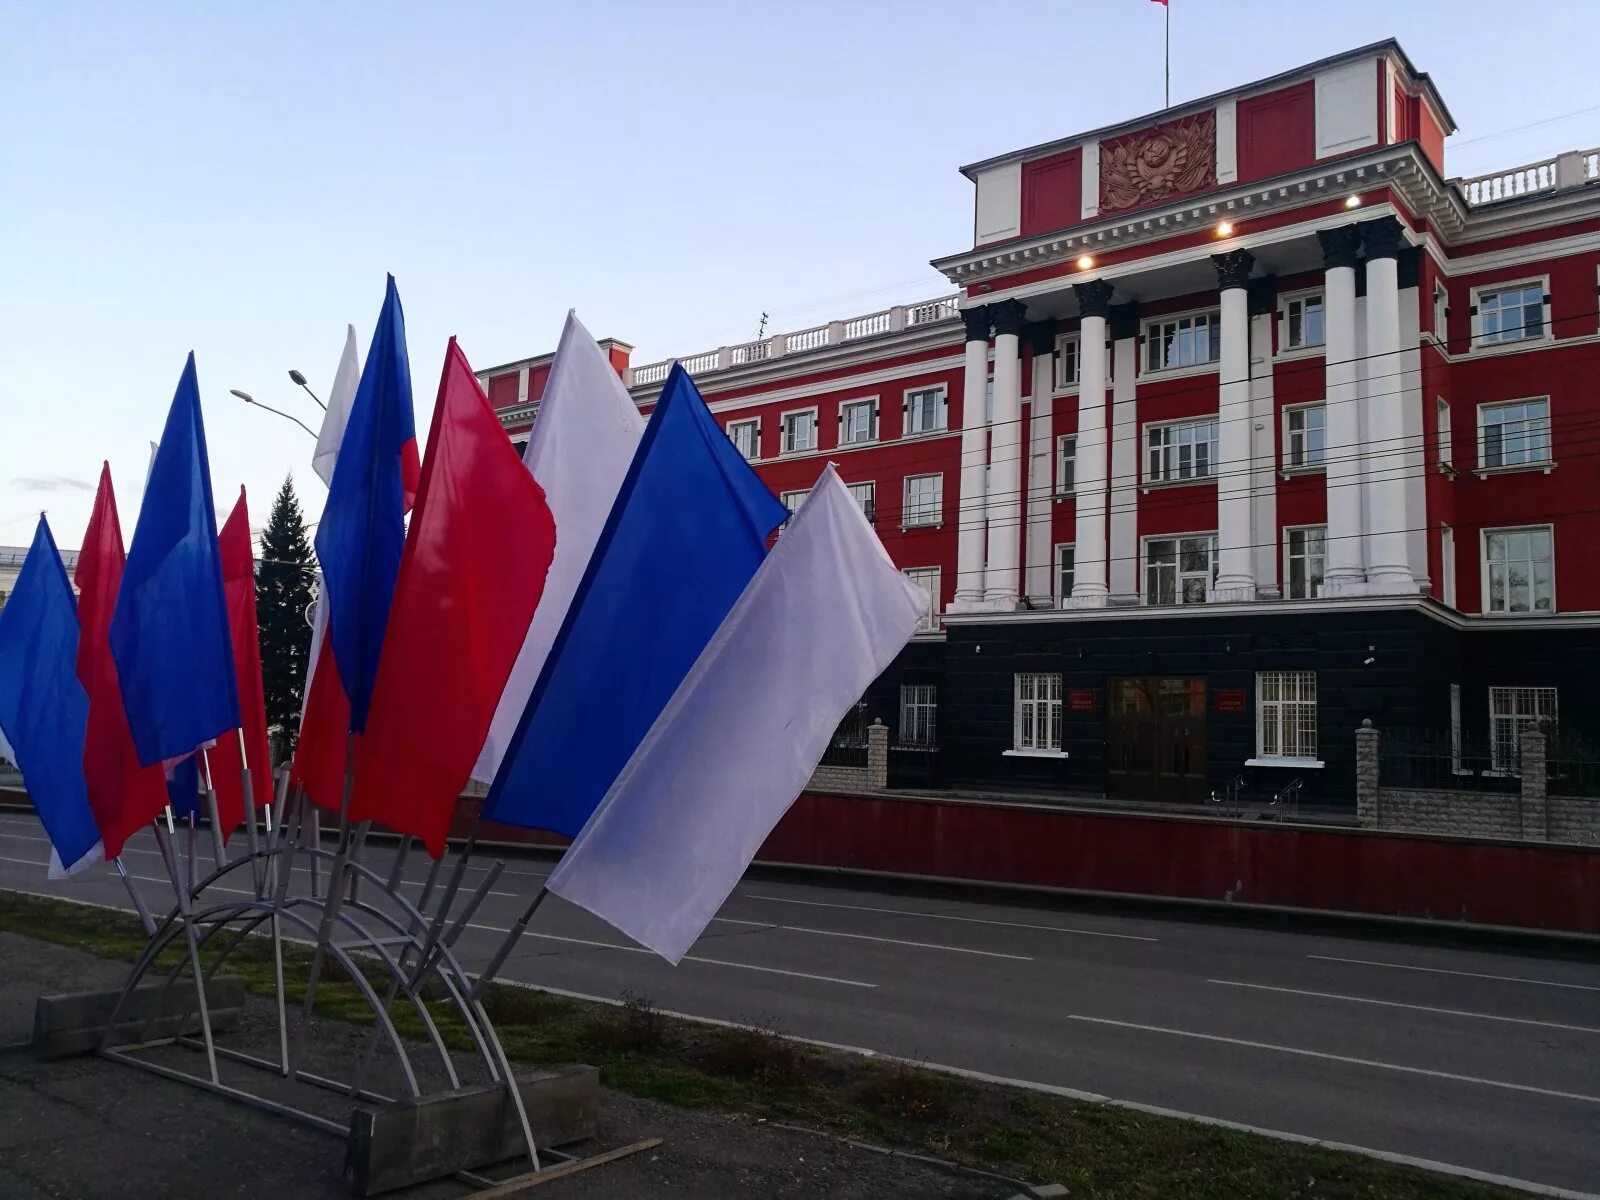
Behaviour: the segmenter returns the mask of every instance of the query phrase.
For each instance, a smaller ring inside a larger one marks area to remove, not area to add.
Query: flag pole
[[[224,838],[208,755],[205,749],[199,751],[204,774],[204,793],[207,817],[210,827],[214,865],[215,869],[220,870],[228,863],[224,843]]]
[[[137,890],[120,854],[114,859],[113,863],[131,898],[147,937],[154,937],[157,931],[155,923],[144,900]]]
[[[496,977],[530,923],[533,916],[548,894],[548,887],[542,887],[503,941],[485,968],[479,973],[479,977],[470,994],[471,1000],[480,1000],[489,983]]]
[[[156,820],[154,827],[158,846],[176,891],[180,918],[183,922],[191,971],[195,985],[204,1043],[212,1084],[220,1082],[205,987],[205,978],[201,968],[198,942],[193,921],[190,886],[183,881],[181,868],[174,852],[169,835]],[[193,867],[194,833],[193,815],[190,819],[190,860]]]

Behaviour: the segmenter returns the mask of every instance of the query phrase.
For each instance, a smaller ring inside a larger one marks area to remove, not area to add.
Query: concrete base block
[[[527,1152],[521,1128],[507,1092],[501,1087],[478,1086],[385,1104],[359,1105],[352,1113],[345,1171],[354,1195],[369,1196],[517,1157]],[[521,1094],[538,1147],[557,1147],[594,1137],[599,1107],[598,1070],[592,1066],[574,1065],[517,1073]]]
[[[101,991],[40,996],[36,1003],[33,1046],[44,1058],[58,1058],[95,1051],[101,1044],[121,991]],[[193,982],[182,978],[167,988],[157,981],[137,987],[124,1004],[109,1045],[125,1044],[143,1036],[152,1040],[202,1032]],[[244,981],[232,975],[212,978],[207,986],[208,1009],[213,1031],[220,1032],[236,1027],[245,1001]]]

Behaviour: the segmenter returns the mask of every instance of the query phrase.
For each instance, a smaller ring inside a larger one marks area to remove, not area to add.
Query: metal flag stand
[[[240,1067],[365,1102],[420,1101],[428,1096],[418,1069],[429,1065],[448,1091],[464,1087],[463,1068],[487,1086],[506,1089],[532,1171],[586,1160],[537,1146],[517,1078],[484,1003],[486,984],[504,963],[516,938],[508,938],[479,979],[467,973],[453,947],[499,878],[505,863],[494,861],[458,913],[452,913],[476,839],[470,836],[431,909],[442,860],[434,862],[414,901],[407,895],[404,874],[411,839],[403,839],[386,877],[362,860],[367,824],[349,828],[347,783],[336,849],[321,845],[314,803],[280,777],[273,805],[257,813],[247,758],[243,770],[248,850],[230,861],[222,845],[208,769],[205,776],[206,803],[214,827],[215,867],[202,878],[192,853],[187,874],[160,819],[153,826],[175,893],[175,904],[160,920],[144,916],[148,939],[112,1007],[99,1053],[109,1059],[341,1135],[350,1126],[283,1097],[282,1086],[258,1089],[236,1076]],[[219,1043],[207,991],[227,961],[256,935],[271,937],[277,1043],[272,1058]],[[330,1078],[306,1069],[305,1049],[314,1021],[315,994],[327,964],[351,984],[372,1015],[373,1030],[349,1080]],[[292,1032],[282,941],[290,937],[312,948],[305,997]],[[429,993],[466,1033],[473,1047],[463,1065],[454,1056],[427,1001]],[[369,1077],[381,1047],[387,1047],[399,1082],[397,1097],[371,1087]],[[138,1006],[161,1015],[164,1036],[153,1036],[155,1016],[123,1018],[136,989],[154,984],[156,1003]],[[414,1014],[423,1034],[420,1044],[404,1039],[390,1010],[397,1004]],[[161,1050],[174,1047],[206,1055],[203,1074],[183,1069]],[[173,1024],[167,1000],[185,973],[193,989]],[[519,934],[545,894],[542,889],[516,927]],[[163,953],[181,942],[184,950],[175,962]],[[460,1175],[478,1186],[490,1182],[478,1176]],[[191,1033],[197,1015],[199,1038]]]

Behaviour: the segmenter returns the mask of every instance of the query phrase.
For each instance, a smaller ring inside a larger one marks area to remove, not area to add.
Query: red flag
[[[89,705],[83,758],[90,806],[102,838],[107,861],[121,854],[126,839],[160,813],[168,801],[161,765],[141,768],[127,721],[115,662],[110,652],[109,627],[123,571],[125,552],[108,463],[103,465],[96,500],[75,572],[75,582],[79,590],[80,635],[75,672],[87,695]]]
[[[257,618],[253,553],[245,492],[241,486],[239,500],[218,535],[245,748],[251,773],[253,801],[258,815],[271,802],[271,776]],[[241,771],[247,763],[241,756],[238,730],[221,736],[207,756],[223,834],[229,837],[245,816]]]
[[[325,629],[309,682],[300,731],[290,774],[290,786],[299,786],[314,803],[331,812],[338,812],[341,808],[346,771],[350,716],[350,708],[332,651],[330,636]],[[318,601],[325,604],[325,594]]]
[[[556,531],[544,494],[518,457],[454,338],[447,349],[415,510],[404,549],[364,736],[357,741],[351,821],[375,819],[398,831],[419,836],[435,859],[443,855],[448,829],[537,606],[554,551]]]

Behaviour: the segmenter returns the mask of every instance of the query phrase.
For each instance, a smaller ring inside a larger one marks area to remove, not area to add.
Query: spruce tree
[[[276,755],[280,760],[291,752],[298,729],[311,637],[307,614],[314,597],[314,555],[291,478],[287,476],[275,499],[268,524],[262,534],[257,577],[257,607],[267,719]]]

